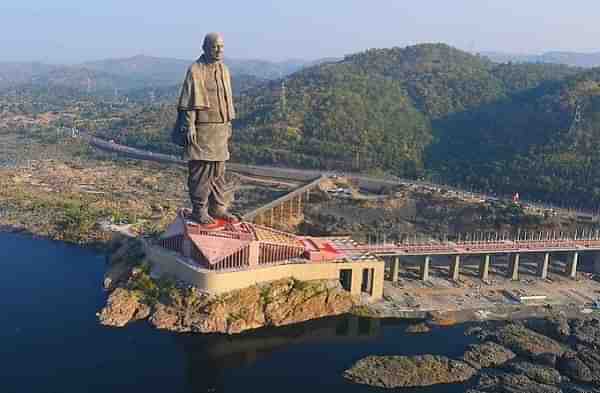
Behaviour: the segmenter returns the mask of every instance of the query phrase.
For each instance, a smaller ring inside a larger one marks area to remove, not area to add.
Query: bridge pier
[[[600,274],[600,252],[597,252],[593,254],[593,272],[596,274]]]
[[[400,258],[398,257],[394,257],[392,264],[392,277],[391,281],[393,282],[397,282],[398,280],[400,264]]]
[[[520,256],[520,254],[519,253],[515,253],[510,255],[510,258],[508,276],[511,280],[516,281],[520,280],[519,279]]]
[[[351,274],[351,281],[350,290],[351,294],[359,297],[362,291],[362,282],[363,278],[362,271],[359,269],[352,269]]]
[[[488,255],[484,255],[479,267],[479,276],[482,281],[488,281],[489,279],[490,261],[491,263],[491,255],[487,254]]]
[[[574,252],[570,261],[568,261],[566,268],[566,273],[570,279],[576,279],[577,277],[577,268],[578,264],[579,252],[575,251],[577,252]]]
[[[538,267],[538,273],[539,277],[543,279],[547,279],[549,268],[550,260],[551,256],[550,253],[546,252],[542,261],[539,262]]]
[[[425,256],[423,261],[421,265],[420,275],[420,279],[423,281],[429,281],[429,273],[431,258],[430,256]]]
[[[455,255],[451,263],[450,270],[450,278],[454,281],[459,281],[460,277],[460,270],[461,256],[459,255]]]

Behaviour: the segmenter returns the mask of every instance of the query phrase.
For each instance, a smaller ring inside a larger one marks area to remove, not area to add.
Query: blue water
[[[74,246],[12,234],[0,234],[0,393],[158,392],[262,392],[373,392],[386,391],[348,383],[342,377],[342,372],[360,358],[372,354],[411,354],[430,353],[459,356],[472,340],[463,335],[464,327],[437,329],[427,335],[408,335],[403,332],[407,323],[395,321],[380,321],[350,317],[332,318],[285,328],[264,330],[238,336],[201,335],[177,335],[152,329],[144,321],[122,329],[108,328],[98,325],[95,313],[103,306],[106,295],[101,289],[105,258],[97,253]],[[460,385],[402,391],[427,393],[460,392],[466,389]]]

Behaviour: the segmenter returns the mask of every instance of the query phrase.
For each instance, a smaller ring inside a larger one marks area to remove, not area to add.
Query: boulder
[[[559,387],[542,384],[535,381],[522,374],[512,374],[501,372],[485,372],[480,375],[476,385],[476,389],[483,392],[496,393],[550,393],[561,393],[562,391]]]
[[[593,383],[600,386],[600,355],[596,350],[588,349],[590,348],[579,347],[577,352],[570,351],[564,354],[558,361],[558,368],[560,372],[575,381],[586,383]]]
[[[106,306],[102,309],[98,316],[101,324],[107,326],[122,327],[130,322],[147,318],[150,313],[150,307],[140,301],[141,297],[137,292],[128,290],[123,288],[118,288],[109,295]]]
[[[555,315],[545,319],[535,319],[527,322],[527,327],[541,334],[562,342],[566,342],[569,338],[571,334],[571,328],[568,319],[563,315]]]
[[[462,360],[466,362],[477,369],[496,367],[502,365],[516,357],[515,353],[508,349],[500,345],[493,342],[486,342],[482,344],[472,344],[463,355]]]
[[[525,375],[530,379],[541,384],[550,385],[559,385],[562,380],[560,373],[553,368],[548,367],[527,362],[514,362],[507,365],[506,369],[513,373]]]
[[[561,385],[562,392],[565,393],[600,393],[600,389],[595,389],[588,386],[581,386],[571,383],[565,383]]]
[[[533,357],[532,360],[534,363],[553,368],[556,368],[556,364],[559,357],[555,354],[549,353],[544,353]]]
[[[581,382],[588,383],[593,381],[594,377],[589,367],[579,358],[575,352],[568,352],[558,360],[557,366],[560,373],[576,381]]]
[[[405,331],[407,333],[414,334],[427,333],[431,331],[431,328],[425,323],[419,323],[415,324],[412,324],[407,327]]]
[[[499,328],[493,335],[493,340],[510,349],[517,355],[533,359],[543,354],[550,354],[560,356],[565,352],[566,348],[560,343],[550,338],[535,332],[521,325],[511,323]]]
[[[461,361],[450,359],[444,356],[423,355],[419,356],[371,356],[360,360],[343,374],[345,378],[355,383],[384,388],[419,387],[441,384],[446,384],[463,382],[473,377],[477,371],[466,363]]]
[[[600,319],[596,318],[590,319],[580,319],[571,321],[571,331],[574,338],[579,342],[588,345],[592,345],[596,347],[596,348],[600,348]]]

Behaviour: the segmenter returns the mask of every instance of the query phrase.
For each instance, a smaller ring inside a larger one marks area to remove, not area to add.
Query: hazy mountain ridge
[[[42,63],[18,63],[0,62],[0,89],[21,84],[64,85],[68,87],[79,87],[96,92],[104,92],[116,89],[122,92],[129,89],[152,88],[163,88],[181,83],[187,69],[194,59],[186,60],[138,55],[133,57],[108,59],[83,63],[74,65],[50,65]],[[284,77],[307,66],[320,63],[320,60],[314,61],[292,60],[280,62],[273,62],[258,60],[236,59],[226,59],[234,77],[238,79],[241,90],[254,85],[259,81]],[[80,81],[85,74],[85,82]]]
[[[562,64],[576,67],[591,68],[600,66],[600,52],[592,53],[583,53],[564,51],[557,51],[547,52],[539,55],[533,54],[515,54],[490,51],[485,51],[480,54],[495,62],[504,63],[512,62],[515,63],[547,63]]]

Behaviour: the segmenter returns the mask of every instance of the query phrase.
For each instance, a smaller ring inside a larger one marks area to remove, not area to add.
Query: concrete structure
[[[570,278],[575,279],[577,278],[577,270],[579,255],[577,251],[572,254],[572,257],[570,261],[568,261],[566,268],[566,272],[565,272]]]
[[[246,222],[234,223],[220,222],[214,226],[201,226],[186,220],[184,212],[180,212],[174,222],[156,244],[147,244],[146,253],[153,266],[153,273],[160,275],[169,275],[194,285],[204,291],[215,294],[223,293],[261,283],[292,277],[302,281],[319,280],[339,280],[344,288],[355,295],[368,294],[374,301],[383,297],[384,261],[361,249],[351,239],[343,237],[321,238],[301,237]]]
[[[423,261],[421,265],[420,274],[420,279],[424,281],[429,281],[429,274],[430,270],[431,258],[430,256],[425,256]]]
[[[419,279],[427,282],[430,278],[431,261],[434,256],[450,258],[449,277],[455,281],[459,281],[462,257],[475,256],[482,258],[479,267],[479,277],[484,281],[488,281],[494,256],[509,255],[507,277],[513,280],[520,280],[520,259],[522,254],[540,255],[541,259],[537,266],[537,275],[544,279],[548,276],[552,253],[570,253],[571,257],[565,269],[565,276],[576,279],[580,253],[589,252],[594,254],[596,268],[600,270],[600,238],[536,240],[509,240],[478,242],[454,242],[410,244],[401,243],[387,244],[358,244],[347,237],[301,237],[264,226],[246,222],[234,223],[221,222],[213,227],[200,226],[186,220],[183,214],[179,214],[177,219],[168,229],[156,245],[149,245],[147,252],[159,274],[169,274],[211,293],[221,293],[287,277],[293,277],[299,280],[339,280],[346,289],[354,294],[368,293],[373,299],[381,299],[383,294],[384,264],[382,259],[391,258],[391,281],[399,280],[401,258],[418,259]],[[290,194],[280,202],[289,202],[309,191],[317,184],[318,179]],[[265,210],[259,210],[259,215],[280,206],[276,204]]]
[[[491,262],[491,255],[487,254],[488,255],[484,255],[479,268],[479,276],[482,281],[488,281],[489,279],[489,274]]]
[[[520,257],[520,253],[514,253],[510,255],[510,259],[508,271],[508,276],[511,280],[515,281],[519,280]]]
[[[422,260],[419,264],[419,278],[425,281],[429,280],[431,257],[446,257],[451,258],[449,273],[450,279],[457,281],[460,277],[461,257],[478,256],[483,258],[479,265],[479,276],[484,282],[489,279],[491,264],[494,256],[509,255],[509,262],[507,277],[513,280],[519,280],[520,274],[520,259],[522,254],[543,255],[536,272],[540,278],[547,279],[552,253],[571,253],[572,256],[565,269],[565,275],[573,279],[577,278],[578,261],[581,253],[592,253],[594,257],[595,272],[600,273],[600,236],[595,235],[587,238],[578,237],[543,240],[509,240],[446,242],[400,243],[371,244],[358,246],[360,249],[383,258],[393,258],[392,271],[392,280],[397,282],[398,278],[399,258],[416,258]]]
[[[461,256],[459,255],[454,255],[450,267],[450,276],[453,281],[459,281],[460,275],[460,270]]]
[[[543,279],[547,279],[549,269],[551,254],[547,251],[544,255],[543,260],[541,260],[539,265],[538,266],[538,273],[539,277]]]
[[[304,205],[310,200],[310,192],[319,186],[322,180],[327,177],[321,176],[314,179],[308,183],[267,204],[243,216],[243,220],[257,224],[272,227],[276,225],[282,225],[295,222],[300,223],[303,218]]]

